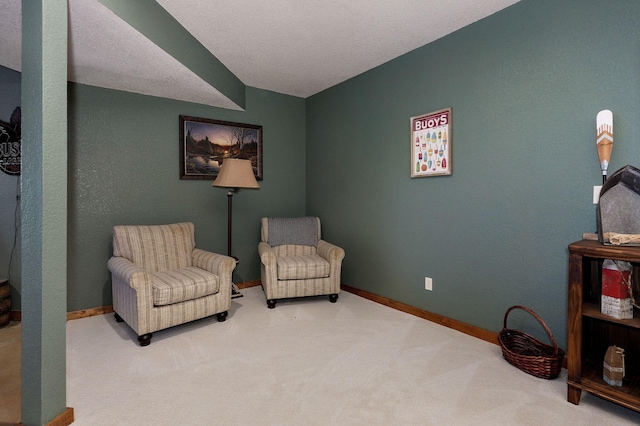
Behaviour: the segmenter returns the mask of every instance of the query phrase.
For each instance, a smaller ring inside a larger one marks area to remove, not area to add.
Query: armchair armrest
[[[270,245],[263,241],[258,244],[258,250],[261,262],[266,266],[275,266],[276,262],[276,257],[275,253]]]
[[[151,281],[148,272],[143,268],[123,257],[117,257],[115,256],[110,258],[107,264],[108,270],[118,279],[129,284],[132,288],[137,289],[150,285]]]
[[[192,255],[193,266],[203,269],[220,276],[228,275],[230,278],[236,266],[236,263],[234,258],[216,253],[211,252],[196,248],[194,248]]]
[[[345,257],[345,253],[343,249],[324,240],[319,240],[317,247],[317,253],[322,257],[331,263],[335,262],[339,262]]]
[[[272,289],[277,286],[277,264],[275,251],[269,244],[262,240],[258,245],[258,250],[261,263],[261,280],[263,288],[268,299],[273,298],[273,293]]]

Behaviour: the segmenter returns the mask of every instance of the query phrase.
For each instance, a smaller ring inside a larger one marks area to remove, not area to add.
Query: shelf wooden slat
[[[606,315],[602,313],[600,308],[597,304],[591,303],[583,303],[583,315],[592,318],[600,320],[614,323],[634,328],[640,329],[640,318],[638,315],[638,310],[634,308],[634,318],[626,319],[619,319]]]

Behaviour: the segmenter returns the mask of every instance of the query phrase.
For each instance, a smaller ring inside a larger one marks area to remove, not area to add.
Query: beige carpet
[[[492,425],[565,425],[640,424],[640,414],[584,393],[579,406],[566,402],[566,370],[557,380],[549,381],[528,376],[502,360],[499,347],[342,291],[338,304],[331,304],[324,298],[280,302],[274,311],[267,309],[260,286],[242,290],[245,297],[234,299],[228,320],[220,324],[213,318],[155,333],[150,347],[139,347],[131,330],[108,315],[70,321],[67,326],[68,406],[74,407],[75,425]],[[20,367],[19,322],[0,329],[0,424],[17,423],[20,417]]]
[[[21,327],[19,322],[10,322],[9,325],[0,328],[0,425],[9,424],[16,424],[20,422],[21,416],[21,379],[20,375],[21,341]]]
[[[68,406],[73,407],[77,425],[459,425],[620,425],[640,423],[640,414],[584,393],[579,406],[566,402],[566,370],[557,380],[549,381],[528,376],[502,359],[499,347],[345,292],[341,293],[338,303],[332,304],[325,298],[282,302],[273,310],[267,309],[261,287],[241,290],[245,296],[234,300],[227,322],[219,323],[213,318],[155,333],[150,346],[141,348],[130,329],[107,315],[68,322]]]

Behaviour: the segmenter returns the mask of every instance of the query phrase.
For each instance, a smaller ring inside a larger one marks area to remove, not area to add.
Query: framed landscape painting
[[[234,158],[250,160],[257,180],[262,180],[263,175],[262,156],[262,126],[179,115],[180,133],[180,179],[190,179],[213,180],[217,177],[221,165],[225,158]]]

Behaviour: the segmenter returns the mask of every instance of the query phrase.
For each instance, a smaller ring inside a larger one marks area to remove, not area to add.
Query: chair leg
[[[331,303],[336,303],[336,302],[338,298],[338,294],[331,294],[330,296],[329,294],[329,299]]]
[[[140,346],[148,346],[150,343],[152,337],[152,333],[148,333],[137,337],[140,344]]]
[[[275,308],[276,304],[276,300],[272,299],[268,299],[267,301],[267,305],[269,309],[271,309]]]
[[[228,311],[226,311],[216,314],[217,318],[219,322],[224,322],[226,319],[228,315]]]
[[[114,312],[114,316],[116,321],[119,323],[125,322],[124,321],[117,312]]]

